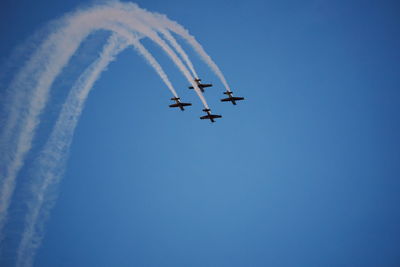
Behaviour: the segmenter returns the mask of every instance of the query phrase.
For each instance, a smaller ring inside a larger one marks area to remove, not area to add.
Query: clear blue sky
[[[65,176],[61,184],[58,201],[47,224],[45,238],[36,258],[36,267],[169,266],[227,266],[400,266],[400,118],[400,5],[398,1],[292,1],[288,0],[258,1],[161,1],[136,1],[142,8],[166,14],[190,30],[222,69],[234,92],[247,99],[236,106],[219,102],[223,89],[216,77],[190,49],[184,44],[204,81],[215,83],[205,94],[214,111],[225,117],[214,124],[199,120],[202,108],[194,93],[186,89],[187,83],[163,53],[149,42],[144,42],[162,63],[181,96],[195,104],[186,112],[168,109],[170,94],[153,70],[132,49],[122,53],[97,82],[88,100],[75,134]],[[55,19],[85,1],[39,0],[3,0],[0,6],[0,59],[4,61],[15,47],[51,19]]]

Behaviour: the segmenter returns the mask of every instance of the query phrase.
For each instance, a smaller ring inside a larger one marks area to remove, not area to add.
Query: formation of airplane
[[[202,92],[204,92],[204,88],[208,87],[212,87],[214,85],[210,84],[203,84],[201,83],[201,79],[198,78],[194,79],[194,80],[198,87],[201,91]],[[194,87],[192,86],[187,87],[190,89],[194,89]]]
[[[171,108],[179,107],[183,112],[184,110],[184,106],[190,106],[193,104],[189,103],[185,103],[181,102],[179,97],[174,97],[170,99],[174,101],[177,103],[169,105],[170,109]]]
[[[246,99],[243,97],[237,97],[233,96],[233,92],[228,90],[222,93],[228,96],[228,97],[219,100],[222,102],[230,102],[234,105],[237,105],[236,101],[240,101]],[[220,115],[212,114],[210,108],[203,109],[203,111],[207,113],[207,115],[201,116],[200,119],[203,120],[207,119],[214,123],[216,118],[222,118],[222,116]],[[181,102],[179,97],[174,97],[170,99],[176,102],[175,103],[168,106],[172,108],[179,107],[183,112],[185,106],[189,106],[193,105],[191,103],[187,103]],[[201,83],[201,79],[197,78],[193,80],[197,85],[201,92],[204,92],[204,88],[214,86],[211,84],[203,84]],[[194,87],[190,85],[189,89],[194,89]]]

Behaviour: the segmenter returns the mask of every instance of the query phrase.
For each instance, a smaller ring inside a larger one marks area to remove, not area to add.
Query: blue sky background
[[[45,238],[36,258],[35,266],[339,266],[400,266],[400,119],[400,51],[400,5],[398,1],[215,1],[148,1],[136,1],[142,8],[166,14],[190,30],[221,68],[235,93],[247,99],[236,106],[219,102],[224,87],[187,45],[183,43],[202,79],[215,85],[204,93],[213,111],[225,117],[214,124],[199,120],[202,107],[194,93],[186,89],[188,84],[163,52],[148,41],[144,42],[162,64],[182,98],[195,104],[185,112],[168,108],[170,93],[152,69],[132,50],[124,51],[98,81],[88,100],[75,134],[65,176],[61,184],[57,203],[47,224]],[[3,0],[0,6],[0,59],[4,62],[15,47],[47,22],[73,9],[84,1]]]

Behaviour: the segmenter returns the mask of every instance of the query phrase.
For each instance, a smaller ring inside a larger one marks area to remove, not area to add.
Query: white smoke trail
[[[53,205],[51,203],[53,199],[49,190],[50,187],[57,187],[60,180],[64,161],[73,137],[73,133],[83,108],[84,103],[94,83],[99,77],[102,71],[125,46],[122,44],[118,44],[118,37],[114,34],[106,46],[99,59],[94,62],[81,76],[76,84],[72,89],[56,123],[56,125],[48,141],[42,151],[37,165],[39,166],[35,175],[39,180],[33,184],[37,186],[33,189],[34,201],[30,203],[30,208],[25,223],[25,229],[17,254],[17,266],[31,266],[36,249],[40,245],[42,237],[42,231],[45,220],[48,216],[50,209]],[[170,89],[175,93],[175,90],[159,64],[137,39],[131,34],[123,30],[117,30],[127,39],[127,43],[133,45],[149,62]]]
[[[176,98],[178,95],[176,91],[170,81],[168,77],[164,71],[161,66],[148,50],[142,45],[138,39],[133,36],[131,32],[128,31],[123,28],[119,28],[119,27],[114,26],[110,28],[112,28],[114,32],[118,33],[119,34],[128,40],[129,43],[133,45],[136,49],[147,61],[155,70],[162,80]]]
[[[128,27],[135,28],[135,25],[139,23],[140,20],[146,23],[149,23],[148,27],[145,31],[145,35],[150,39],[160,46],[167,54],[175,64],[188,81],[193,87],[196,93],[202,102],[205,108],[210,109],[205,99],[193,77],[180,59],[164,40],[160,38],[158,34],[151,29],[153,28],[158,31],[163,30],[162,23],[154,23],[154,18],[156,18],[157,14],[148,12],[143,9],[139,8],[138,5],[131,3],[122,3],[117,1],[113,2],[113,6],[121,11],[125,12],[125,15],[121,14],[119,18],[119,23],[123,24]],[[190,61],[186,55],[186,57],[189,63]]]
[[[176,22],[169,19],[164,15],[158,14],[153,14],[158,17],[158,19],[160,26],[172,31],[184,38],[194,49],[209,66],[218,77],[221,81],[225,87],[227,91],[231,91],[230,87],[224,76],[222,72],[217,65],[212,59],[205,51],[201,45],[195,38],[195,37],[190,34],[188,30],[187,30]]]
[[[160,26],[148,25],[133,17],[129,10],[133,8],[140,10],[136,5],[115,2],[110,4],[75,13],[63,19],[59,24],[56,31],[48,37],[18,75],[11,87],[16,92],[15,103],[9,113],[9,119],[1,140],[0,145],[8,143],[7,153],[4,157],[6,169],[4,175],[0,172],[0,232],[4,223],[11,196],[14,190],[16,176],[23,164],[25,156],[30,149],[36,128],[40,121],[39,117],[48,100],[49,91],[54,80],[62,70],[83,40],[92,32],[99,29],[105,29],[117,33],[122,36],[135,46],[138,51],[145,57],[174,95],[178,96],[161,67],[147,50],[131,34],[138,33],[149,38],[160,46],[174,62],[185,77],[192,85],[206,108],[209,108],[191,74],[180,59],[164,40],[160,38],[156,31],[160,32],[176,50],[188,66],[195,77],[198,77],[193,66],[186,54],[173,37],[165,28]],[[51,187],[57,184],[59,178],[64,157],[72,140],[73,132],[87,96],[93,84],[98,78],[102,71],[113,58],[122,45],[115,41],[111,40],[108,49],[105,48],[99,59],[82,75],[77,84],[71,91],[53,131],[40,156],[38,163],[38,180],[33,182],[36,197],[29,207],[26,228],[18,252],[17,266],[30,266],[36,249],[40,244],[43,222],[53,203],[48,193]],[[24,88],[32,88],[29,94],[19,93]],[[158,17],[146,11],[142,13],[142,17],[148,16]]]
[[[200,56],[203,60],[212,70],[222,82],[227,91],[231,91],[230,87],[227,82],[225,77],[221,71],[218,66],[206,52],[199,42],[182,26],[176,22],[171,20],[165,15],[157,13],[149,12],[139,7],[135,4],[127,4],[115,3],[122,9],[126,10],[134,15],[136,15],[144,21],[148,23],[155,29],[163,34],[165,37],[177,51],[181,55],[185,62],[191,70],[194,76],[198,79],[198,76],[189,58],[180,45],[176,42],[175,38],[167,31],[171,31],[179,35],[187,41],[194,49]],[[198,91],[194,85],[195,90],[201,99],[199,92]]]
[[[164,72],[159,64],[153,57],[149,51],[137,40],[136,41],[132,41],[136,50],[146,58],[151,66],[156,70],[161,78],[167,86],[168,87],[173,90],[173,93],[176,98],[178,98],[178,95],[175,90],[174,91],[172,85]]]
[[[64,165],[64,160],[72,141],[74,131],[88,95],[101,74],[120,51],[122,51],[127,46],[127,42],[123,40],[117,35],[112,35],[104,47],[102,52],[97,60],[91,64],[85,72],[81,75],[76,83],[72,88],[63,106],[54,128],[37,161],[37,166],[35,170],[35,181],[33,184],[33,199],[30,203],[30,209],[26,218],[25,224],[25,229],[17,253],[17,262],[16,266],[31,266],[36,249],[41,243],[43,227],[44,222],[48,215],[50,209],[53,204],[50,194],[51,188],[58,185]]]
[[[47,101],[50,88],[54,80],[66,64],[81,42],[91,32],[98,29],[115,30],[115,25],[120,24],[149,38],[158,44],[174,62],[186,78],[194,87],[196,92],[207,109],[208,107],[206,101],[187,69],[171,48],[151,29],[136,19],[131,17],[128,12],[115,7],[115,3],[78,12],[63,19],[60,23],[61,27],[47,38],[22,70],[16,77],[13,88],[17,95],[25,86],[33,88],[27,108],[20,110],[21,106],[14,105],[9,114],[9,129],[14,129],[17,121],[21,124],[20,129],[14,130],[14,136],[8,133],[1,144],[6,144],[4,156],[5,168],[4,175],[1,179],[0,198],[0,233],[4,225],[11,196],[14,190],[16,177],[23,164],[26,153],[30,150],[36,127],[40,121],[39,117]],[[37,70],[31,76],[32,70]]]
[[[18,266],[29,266],[32,262],[35,250],[39,246],[41,238],[41,225],[43,225],[42,220],[37,221],[39,217],[44,218],[51,206],[51,204],[46,202],[47,197],[46,192],[51,184],[57,184],[58,175],[56,174],[59,172],[54,164],[61,164],[63,152],[63,147],[67,147],[72,137],[72,133],[71,129],[75,129],[73,125],[69,125],[65,127],[61,127],[57,123],[58,129],[64,129],[62,130],[56,130],[55,136],[60,135],[61,132],[65,135],[70,131],[70,138],[66,138],[63,145],[59,143],[56,145],[54,140],[50,139],[49,144],[51,145],[46,145],[46,149],[52,148],[56,148],[58,153],[44,153],[45,162],[40,161],[39,165],[44,173],[45,177],[45,181],[36,183],[34,185],[41,185],[36,188],[35,192],[37,196],[36,202],[30,204],[30,210],[26,222],[26,229],[23,235],[21,243],[18,252]],[[177,96],[169,81],[159,65],[145,48],[137,41],[130,38],[132,42],[138,50],[149,62],[157,71],[165,82],[172,90],[176,96]],[[115,27],[110,27],[116,32],[120,33],[127,37],[127,33],[122,30]],[[167,47],[154,36],[151,38],[155,39],[165,47]],[[70,115],[66,117],[73,121],[74,116]],[[81,109],[78,104],[77,112],[80,112]],[[174,57],[174,55],[169,51],[169,56]],[[89,79],[89,83],[93,83],[95,81]],[[50,163],[54,165],[49,166]],[[76,124],[77,117],[75,121]]]
[[[73,41],[74,39],[62,38],[66,31],[59,31],[48,38],[21,71],[12,85],[17,96],[16,98],[17,102],[22,101],[25,97],[19,97],[21,91],[24,92],[24,86],[29,87],[35,86],[37,90],[33,90],[30,97],[31,101],[26,104],[27,108],[22,110],[23,105],[14,105],[10,111],[8,125],[2,139],[4,145],[6,145],[4,152],[8,157],[4,159],[7,163],[4,175],[1,180],[0,209],[0,231],[2,230],[6,217],[11,195],[13,193],[15,185],[15,178],[23,163],[23,158],[31,146],[31,142],[38,120],[38,116],[43,108],[45,103],[45,99],[42,94],[47,94],[48,89],[54,80],[55,76],[59,73],[77,47],[79,43]],[[12,137],[10,133],[17,123],[22,121],[20,132],[16,134],[16,141],[10,140]],[[60,39],[65,39],[63,43],[56,48],[53,43]],[[34,73],[33,81],[29,81],[29,76],[35,68],[38,70]],[[52,61],[47,62],[42,60],[52,56],[57,55]],[[67,35],[75,36],[77,34],[73,31]],[[45,63],[45,68],[39,66]]]
[[[178,53],[182,58],[189,68],[192,74],[195,78],[199,78],[192,63],[187,54],[175,39],[159,20],[156,13],[149,12],[141,8],[137,5],[133,3],[123,3],[115,2],[115,6],[130,13],[133,16],[141,20],[145,24],[151,27],[155,30],[160,32]]]
[[[191,84],[195,90],[198,96],[203,103],[204,107],[209,110],[209,107],[206,101],[197,84],[194,80],[190,73],[179,58],[169,46],[165,42],[165,41],[160,38],[157,34],[152,32],[153,33],[149,33],[148,37],[161,46],[164,50],[170,57],[178,67],[181,71],[182,73]]]
[[[188,56],[181,46],[180,46],[176,40],[171,34],[169,31],[163,29],[159,29],[162,34],[167,40],[175,49],[178,53],[183,59],[191,71],[193,75],[195,78],[199,78],[195,70],[193,65]]]
[[[143,32],[146,36],[157,44],[162,48],[175,64],[190,84],[194,87],[195,91],[202,102],[205,108],[209,109],[209,107],[196,82],[195,82],[193,77],[180,59],[176,54],[163,39],[161,39],[159,35],[150,28],[148,26]],[[136,24],[139,23],[138,20],[133,18],[129,12],[130,5],[127,5],[122,6],[122,11],[124,11],[125,15],[121,14],[120,15],[118,22],[122,24],[127,27],[130,27],[131,29],[135,29]],[[125,6],[128,6],[128,10],[124,9]]]

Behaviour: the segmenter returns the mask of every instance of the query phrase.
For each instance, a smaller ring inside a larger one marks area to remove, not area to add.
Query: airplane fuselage
[[[195,79],[194,82],[196,83],[198,88],[199,88],[201,92],[205,92],[204,88],[208,87],[212,87],[212,84],[203,84],[199,81],[201,81],[201,79]],[[189,89],[194,89],[194,87],[193,86],[189,86]]]
[[[190,106],[193,104],[189,103],[184,103],[180,102],[180,98],[177,98],[175,97],[170,99],[173,100],[177,103],[169,105],[169,107],[173,108],[175,107],[179,107],[181,111],[184,111],[184,106]]]
[[[208,114],[199,118],[202,119],[208,119],[213,123],[216,121],[213,119],[218,118],[222,118],[222,116],[221,115],[217,115],[211,114],[211,110],[209,109],[204,109],[202,110]]]
[[[228,97],[220,100],[222,101],[220,102],[228,102],[228,101],[232,102],[233,105],[236,105],[236,101],[244,100],[244,98],[242,97],[235,97],[231,94],[234,94],[230,91],[225,92],[223,93],[229,96]]]

